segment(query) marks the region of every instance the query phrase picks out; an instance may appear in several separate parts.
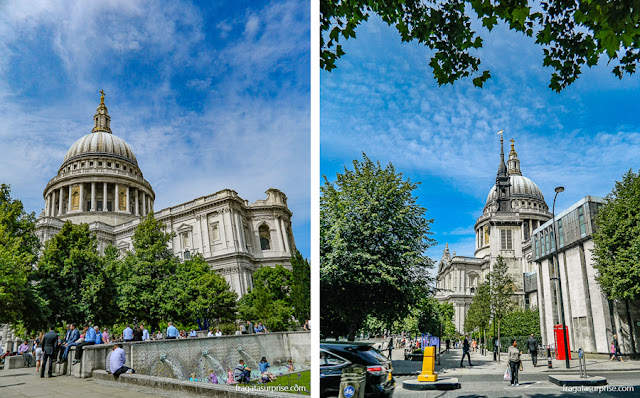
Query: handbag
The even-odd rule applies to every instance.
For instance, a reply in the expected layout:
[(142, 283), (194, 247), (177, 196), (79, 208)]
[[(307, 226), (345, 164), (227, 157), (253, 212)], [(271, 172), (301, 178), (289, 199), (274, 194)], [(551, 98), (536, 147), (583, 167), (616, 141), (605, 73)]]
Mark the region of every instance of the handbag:
[(504, 374), (504, 380), (507, 381), (511, 381), (511, 373), (510, 368), (508, 365), (507, 367)]

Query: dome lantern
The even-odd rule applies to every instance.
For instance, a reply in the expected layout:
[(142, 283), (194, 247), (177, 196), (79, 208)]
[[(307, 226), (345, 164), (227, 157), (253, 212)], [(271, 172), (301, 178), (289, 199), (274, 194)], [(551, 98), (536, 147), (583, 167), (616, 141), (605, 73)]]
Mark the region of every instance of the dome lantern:
[(100, 132), (104, 132), (111, 133), (110, 124), (110, 117), (106, 106), (104, 102), (104, 97), (105, 95), (103, 90), (101, 90), (101, 101), (93, 118), (94, 120), (94, 126), (91, 133)]

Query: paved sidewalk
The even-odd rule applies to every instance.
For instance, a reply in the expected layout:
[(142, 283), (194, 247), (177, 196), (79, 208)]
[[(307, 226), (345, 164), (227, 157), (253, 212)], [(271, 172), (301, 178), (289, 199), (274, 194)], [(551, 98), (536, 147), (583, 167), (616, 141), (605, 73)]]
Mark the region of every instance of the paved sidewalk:
[[(436, 373), (449, 376), (458, 376), (480, 374), (503, 374), (508, 363), (506, 353), (502, 353), (500, 363), (493, 361), (493, 352), (487, 352), (487, 355), (481, 355), (479, 351), (471, 354), (471, 362), (473, 366), (469, 367), (467, 358), (465, 358), (464, 368), (460, 368), (460, 362), (462, 355), (462, 349), (450, 349), (449, 353), (443, 353), (441, 360), (441, 365), (436, 365), (435, 369)], [(544, 374), (569, 372), (574, 373), (579, 373), (579, 363), (577, 359), (570, 361), (570, 369), (566, 369), (564, 361), (552, 360), (552, 369), (547, 368), (547, 358), (543, 357), (538, 357), (538, 366), (534, 368), (529, 354), (522, 354), (523, 372)], [(590, 359), (587, 353), (587, 373), (592, 374), (599, 372), (624, 371), (640, 371), (640, 361), (634, 360), (627, 360), (623, 362), (614, 362), (607, 359)], [(394, 350), (392, 354), (395, 375), (409, 375), (421, 371), (422, 362), (404, 361), (403, 350)]]
[(0, 371), (0, 397), (4, 398), (25, 397), (49, 397), (53, 398), (102, 397), (130, 398), (139, 397), (157, 397), (143, 392), (120, 388), (116, 386), (105, 385), (96, 383), (93, 379), (82, 379), (69, 376), (61, 376), (50, 378), (42, 378), (36, 373), (34, 368), (20, 368), (18, 369), (4, 370)]

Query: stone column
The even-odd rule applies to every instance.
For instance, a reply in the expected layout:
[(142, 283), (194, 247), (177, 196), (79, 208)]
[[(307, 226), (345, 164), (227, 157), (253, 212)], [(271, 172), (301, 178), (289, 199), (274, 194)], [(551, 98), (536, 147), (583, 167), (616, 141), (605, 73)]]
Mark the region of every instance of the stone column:
[(286, 253), (287, 252), (291, 252), (290, 246), (288, 240), (288, 236), (287, 232), (286, 225), (283, 218), (280, 218), (279, 221), (281, 223), (281, 227), (283, 236), (283, 240)]
[(92, 182), (91, 185), (91, 211), (96, 211), (97, 206), (96, 195), (96, 186), (95, 182)]
[[(274, 219), (276, 227), (276, 232), (278, 239), (278, 244), (283, 252), (286, 250), (284, 245), (283, 236), (281, 228), (280, 219), (279, 217), (274, 217)], [(271, 249), (276, 249), (276, 248), (274, 244), (276, 242), (272, 242), (272, 246)]]
[(140, 215), (139, 208), (139, 190), (137, 189), (135, 189), (135, 215), (138, 216)]
[(108, 210), (107, 205), (107, 182), (104, 182), (103, 185), (103, 207), (102, 211), (106, 211)]
[(143, 190), (142, 197), (142, 215), (143, 217), (146, 216), (146, 194)]
[(235, 212), (235, 218), (236, 218), (237, 230), (239, 245), (241, 246), (241, 251), (246, 251), (246, 244), (244, 234), (244, 230), (241, 215), (239, 211)]
[(68, 213), (71, 212), (72, 206), (72, 185), (69, 185), (68, 188)]
[(115, 202), (114, 210), (115, 212), (119, 212), (119, 186), (116, 182), (115, 187), (115, 191), (114, 198), (115, 196), (114, 204)]
[(126, 210), (127, 214), (131, 214), (130, 201), (130, 187), (128, 186), (126, 186)]
[(45, 204), (44, 209), (45, 217), (49, 216), (50, 208), (50, 196), (48, 195), (46, 196), (45, 197)]
[(84, 211), (84, 183), (81, 183), (80, 186), (79, 206), (79, 211)]
[(58, 212), (58, 216), (62, 215), (63, 209), (63, 187), (59, 188), (59, 195)]

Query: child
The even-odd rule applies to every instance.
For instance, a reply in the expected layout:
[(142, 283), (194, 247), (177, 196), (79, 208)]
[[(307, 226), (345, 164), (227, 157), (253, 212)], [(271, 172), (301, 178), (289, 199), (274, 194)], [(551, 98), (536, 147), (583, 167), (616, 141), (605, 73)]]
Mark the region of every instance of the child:
[(268, 369), (270, 365), (266, 359), (266, 357), (262, 357), (262, 358), (258, 365), (259, 365), (259, 369), (261, 374), (261, 381), (265, 383), (271, 382), (272, 381), (276, 379), (275, 375), (268, 371)]
[(208, 382), (214, 384), (218, 384), (218, 379), (216, 374), (215, 374), (211, 368), (208, 371), (209, 375), (208, 380)]
[(288, 359), (287, 367), (289, 371), (289, 372), (293, 372), (294, 370), (294, 366), (293, 362), (291, 358)]

